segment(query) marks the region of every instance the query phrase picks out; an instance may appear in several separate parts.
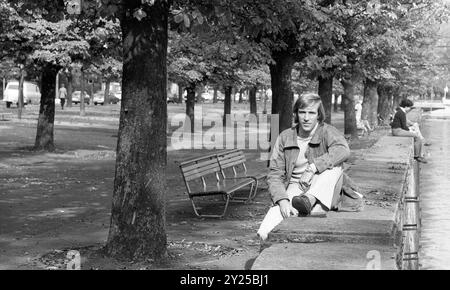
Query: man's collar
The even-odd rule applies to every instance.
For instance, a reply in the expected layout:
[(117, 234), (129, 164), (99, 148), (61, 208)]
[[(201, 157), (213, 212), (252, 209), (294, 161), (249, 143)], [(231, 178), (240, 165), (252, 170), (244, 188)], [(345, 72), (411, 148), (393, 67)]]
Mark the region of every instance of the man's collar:
[(405, 113), (406, 113), (406, 110), (402, 107), (400, 106), (399, 108)]
[[(308, 142), (311, 144), (320, 144), (321, 140), (322, 140), (324, 124), (323, 122), (319, 123), (318, 123), (312, 133), (313, 135), (310, 141)], [(291, 132), (290, 136), (287, 141), (286, 147), (298, 147), (297, 138), (298, 134), (297, 132), (299, 125), (297, 122), (292, 128), (291, 126)]]

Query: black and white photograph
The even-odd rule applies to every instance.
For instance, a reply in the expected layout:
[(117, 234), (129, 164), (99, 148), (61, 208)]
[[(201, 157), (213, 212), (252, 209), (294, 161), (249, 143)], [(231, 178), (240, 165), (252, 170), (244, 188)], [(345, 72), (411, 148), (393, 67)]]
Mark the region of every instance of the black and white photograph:
[(365, 270), (450, 270), (450, 159), (450, 0), (14, 0), (0, 0), (0, 227), (0, 270), (161, 270), (172, 286), (202, 288), (246, 286), (264, 288), (275, 284), (275, 270)]

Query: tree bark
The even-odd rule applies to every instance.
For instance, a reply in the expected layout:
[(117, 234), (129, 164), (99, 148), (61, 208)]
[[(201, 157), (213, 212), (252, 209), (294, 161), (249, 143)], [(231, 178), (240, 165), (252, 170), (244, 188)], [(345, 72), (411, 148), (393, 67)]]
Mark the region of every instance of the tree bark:
[(194, 83), (190, 83), (188, 87), (186, 88), (187, 92), (186, 109), (186, 116), (189, 118), (191, 127), (190, 129), (191, 133), (194, 133), (194, 120), (195, 116), (194, 114), (195, 104), (196, 84)]
[(342, 101), (344, 104), (344, 134), (349, 135), (353, 137), (357, 137), (356, 117), (354, 107), (355, 109), (354, 95), (355, 85), (355, 81), (351, 79), (345, 80), (344, 79), (341, 81), (344, 88), (344, 93), (342, 96)]
[(394, 89), (393, 100), (393, 109), (395, 110), (399, 105), (402, 98), (402, 96), (400, 92), (400, 88), (398, 87)]
[(362, 113), (362, 119), (367, 120), (372, 127), (377, 125), (377, 120), (378, 100), (378, 94), (377, 89), (378, 85), (376, 81), (373, 81), (367, 78), (365, 79), (364, 86), (364, 97)]
[(256, 100), (257, 86), (255, 85), (256, 86), (252, 86), (249, 93), (250, 112), (250, 114), (257, 114), (257, 104)]
[(334, 98), (333, 111), (336, 112), (338, 112), (338, 97), (340, 97), (336, 94), (335, 93)]
[(243, 96), (244, 90), (242, 87), (239, 91), (239, 94), (238, 103), (242, 103), (243, 101)]
[(223, 124), (224, 129), (226, 126), (226, 116), (230, 114), (231, 114), (231, 103), (232, 87), (230, 86), (225, 86), (224, 89), (225, 98), (224, 101), (224, 107)]
[(84, 93), (85, 89), (85, 79), (84, 68), (81, 68), (81, 85), (80, 102), (80, 116), (85, 116), (85, 102), (84, 104), (85, 97)]
[(218, 96), (218, 90), (215, 86), (213, 96), (213, 102), (214, 104), (218, 102), (217, 98)]
[(272, 56), (276, 64), (269, 65), (271, 77), (272, 99), (272, 109), (271, 114), (279, 114), (279, 133), (292, 126), (293, 112), (292, 114), (293, 103), (291, 85), (291, 74), (294, 63), (294, 58), (286, 51), (281, 52), (274, 52)]
[(345, 104), (344, 97), (345, 91), (341, 96), (340, 109), (341, 111), (345, 111)]
[[(151, 5), (141, 5), (141, 1), (122, 1), (123, 9), (128, 12), (123, 14), (121, 25), (123, 40), (123, 95), (121, 106), (120, 119), (111, 221), (106, 251), (110, 256), (136, 261), (165, 258), (167, 252), (167, 242), (165, 220), (166, 170), (167, 148), (166, 140), (167, 114), (166, 94), (168, 19), (170, 1), (156, 1)], [(140, 7), (148, 15), (139, 21), (133, 15), (133, 11)]]
[(180, 85), (182, 84), (178, 84), (178, 103), (182, 104), (183, 100), (183, 94), (184, 90), (182, 86)]
[[(104, 105), (109, 104), (109, 100), (110, 100), (109, 96), (110, 92), (110, 80), (108, 79), (106, 79), (105, 83), (104, 100)], [(93, 99), (92, 100), (93, 102)]]
[(24, 105), (24, 96), (23, 92), (24, 80), (24, 71), (22, 67), (20, 70), (20, 75), (18, 93), (18, 119), (21, 119)]
[(378, 97), (379, 95), (378, 104), (378, 109), (377, 107), (378, 114), (381, 118), (383, 120), (380, 120), (379, 125), (388, 125), (390, 122), (390, 114), (393, 110), (392, 105), (391, 95), (392, 93), (390, 87), (389, 87), (385, 85), (379, 85), (378, 88)]
[(34, 150), (39, 150), (54, 151), (55, 148), (54, 143), (54, 128), (55, 106), (55, 80), (60, 67), (55, 65), (50, 64), (46, 64), (43, 68), (42, 73), (42, 86), (40, 106)]
[(324, 78), (320, 76), (318, 78), (319, 85), (318, 88), (318, 93), (322, 101), (325, 111), (326, 115), (325, 120), (326, 123), (331, 124), (331, 120), (332, 100), (333, 78), (334, 77), (330, 77)]
[(72, 107), (72, 102), (73, 84), (73, 78), (72, 73), (70, 70), (67, 74), (67, 94), (66, 103), (66, 107)]

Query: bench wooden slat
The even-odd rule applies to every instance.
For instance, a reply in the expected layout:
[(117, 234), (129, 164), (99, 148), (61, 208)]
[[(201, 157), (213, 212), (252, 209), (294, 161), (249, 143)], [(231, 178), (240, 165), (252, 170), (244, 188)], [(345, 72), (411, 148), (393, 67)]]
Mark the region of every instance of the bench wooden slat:
[(237, 155), (231, 156), (223, 156), (218, 158), (219, 162), (226, 162), (228, 160), (243, 160), (244, 163), (246, 160), (246, 159), (245, 155), (241, 154)]
[(217, 163), (218, 162), (216, 157), (214, 156), (209, 156), (207, 157), (198, 159), (195, 161), (187, 163), (188, 162), (183, 162), (183, 164), (180, 164), (180, 167), (187, 171), (190, 169), (213, 163)]
[(184, 174), (187, 174), (192, 171), (206, 167), (215, 166), (219, 167), (219, 164), (217, 160), (215, 159), (211, 160), (207, 160), (207, 161), (196, 164), (193, 164), (189, 166), (180, 166), (181, 169)]
[(231, 160), (224, 164), (220, 164), (223, 169), (225, 169), (235, 166), (240, 165), (244, 163), (242, 160)]
[(245, 157), (244, 153), (242, 151), (238, 150), (232, 152), (221, 154), (219, 154), (217, 155), (220, 161), (221, 160), (231, 158), (237, 156), (243, 156)]
[(188, 176), (185, 176), (185, 180), (187, 181), (191, 181), (199, 178), (204, 177), (208, 175), (213, 174), (220, 171), (220, 169), (218, 168), (216, 169), (211, 169), (208, 171), (197, 172)]
[(209, 154), (198, 157), (185, 160), (184, 160), (180, 162), (179, 163), (180, 166), (184, 166), (191, 163), (195, 163), (196, 161), (205, 159), (214, 158), (214, 160), (217, 155), (217, 153), (211, 153), (213, 154)]
[(246, 161), (246, 160), (245, 156), (232, 156), (234, 157), (226, 158), (219, 159), (219, 163), (222, 165), (225, 165), (231, 162), (236, 161), (240, 161), (241, 163), (245, 163)]

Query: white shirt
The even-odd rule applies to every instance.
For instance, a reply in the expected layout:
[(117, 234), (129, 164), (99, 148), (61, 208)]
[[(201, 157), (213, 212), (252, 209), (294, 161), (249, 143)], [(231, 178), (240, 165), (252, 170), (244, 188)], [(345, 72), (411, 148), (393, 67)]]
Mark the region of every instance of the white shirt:
[(301, 176), (304, 172), (306, 169), (308, 165), (308, 161), (306, 157), (306, 152), (308, 148), (308, 145), (312, 138), (318, 126), (318, 124), (316, 124), (316, 125), (308, 137), (304, 138), (297, 136), (297, 142), (300, 150), (296, 161), (294, 167), (289, 183), (298, 183)]
[(61, 87), (59, 90), (59, 98), (66, 98), (67, 94), (67, 91), (65, 87)]
[(358, 123), (361, 119), (362, 110), (362, 106), (361, 103), (358, 102), (355, 106), (356, 116), (356, 120)]

